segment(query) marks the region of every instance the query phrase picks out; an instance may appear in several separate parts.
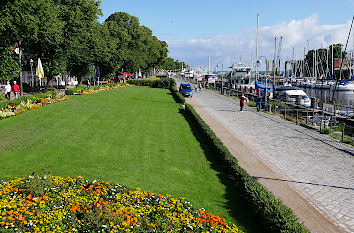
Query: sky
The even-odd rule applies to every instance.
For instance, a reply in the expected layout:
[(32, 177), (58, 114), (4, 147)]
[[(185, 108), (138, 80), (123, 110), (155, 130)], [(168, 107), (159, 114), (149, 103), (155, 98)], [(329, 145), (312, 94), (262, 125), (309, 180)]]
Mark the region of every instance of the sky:
[[(325, 47), (333, 42), (345, 44), (347, 39), (352, 18), (354, 14), (354, 0), (338, 0), (334, 1), (324, 0), (249, 0), (243, 1), (235, 0), (125, 0), (101, 0), (101, 7), (103, 15), (98, 21), (103, 22), (111, 13), (123, 11), (139, 18), (140, 24), (149, 27), (158, 38), (167, 42), (170, 57), (183, 61), (194, 67), (207, 67), (209, 55), (213, 66), (226, 67), (241, 60), (247, 64), (251, 64), (252, 56), (255, 61), (255, 45), (257, 18), (257, 14), (259, 14), (258, 56), (261, 60), (274, 58), (274, 38), (277, 37), (277, 47), (279, 47), (279, 39), (282, 35), (282, 44), (280, 54), (282, 60), (295, 58), (299, 59), (303, 56), (304, 50)], [(350, 51), (353, 47), (353, 32), (347, 46)]]

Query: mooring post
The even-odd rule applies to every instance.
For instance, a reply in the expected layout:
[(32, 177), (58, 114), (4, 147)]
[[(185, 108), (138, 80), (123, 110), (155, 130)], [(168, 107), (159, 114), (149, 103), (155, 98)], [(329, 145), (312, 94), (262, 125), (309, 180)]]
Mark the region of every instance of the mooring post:
[(345, 131), (345, 125), (347, 124), (343, 123), (342, 130), (342, 141), (341, 139), (342, 143), (344, 141)]

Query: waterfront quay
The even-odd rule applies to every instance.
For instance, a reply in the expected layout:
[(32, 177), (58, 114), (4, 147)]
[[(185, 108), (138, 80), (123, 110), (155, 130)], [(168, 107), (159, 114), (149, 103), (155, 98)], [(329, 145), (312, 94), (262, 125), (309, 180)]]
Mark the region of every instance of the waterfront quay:
[[(354, 164), (354, 148), (337, 140), (313, 130), (264, 112), (257, 112), (254, 108), (246, 107), (246, 111), (240, 112), (238, 101), (232, 98), (221, 95), (214, 91), (204, 89), (194, 93), (193, 98), (187, 99), (188, 102), (194, 105), (201, 115), (210, 117), (209, 122), (205, 119), (210, 126), (223, 141), (230, 151), (235, 151), (234, 155), (236, 159), (242, 148), (237, 148), (236, 143), (232, 143), (232, 138), (244, 145), (253, 156), (273, 172), (267, 177), (267, 173), (263, 173), (252, 163), (246, 170), (289, 206), (312, 232), (354, 232), (354, 216), (353, 211), (354, 189), (354, 174), (353, 170)], [(285, 183), (294, 191), (293, 195), (281, 190)], [(312, 208), (326, 220), (317, 220), (314, 214), (309, 214)], [(252, 159), (246, 155), (244, 159), (246, 165)], [(300, 195), (298, 199), (290, 197)], [(242, 158), (238, 158), (242, 166)], [(267, 181), (273, 184), (268, 186)], [(300, 203), (301, 199), (306, 204)], [(328, 220), (328, 223), (320, 222)], [(229, 141), (229, 144), (223, 140)], [(310, 206), (306, 209), (306, 205)]]

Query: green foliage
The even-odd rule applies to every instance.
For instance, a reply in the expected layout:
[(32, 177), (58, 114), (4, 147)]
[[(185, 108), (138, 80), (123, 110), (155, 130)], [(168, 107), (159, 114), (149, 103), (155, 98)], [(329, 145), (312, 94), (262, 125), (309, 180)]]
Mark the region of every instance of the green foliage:
[(149, 79), (131, 79), (127, 81), (129, 84), (133, 84), (139, 86), (150, 86), (156, 88), (166, 88), (166, 89), (170, 88), (175, 85), (175, 80), (171, 78), (153, 78)]
[(324, 128), (319, 132), (322, 134), (329, 134), (333, 132), (334, 131), (330, 128)]
[(153, 83), (152, 87), (157, 88), (164, 88), (168, 89), (174, 86), (175, 86), (175, 80), (171, 78), (162, 78), (160, 79), (159, 79)]
[(111, 68), (114, 73), (123, 70), (121, 69), (134, 73), (140, 69), (144, 72), (146, 72), (161, 62), (167, 55), (167, 43), (159, 40), (154, 36), (152, 35), (152, 31), (146, 27), (139, 24), (139, 19), (124, 12), (116, 12), (108, 17), (103, 26), (109, 31), (109, 36), (116, 39), (115, 46), (111, 51), (113, 55), (106, 64), (102, 63), (103, 70), (107, 70), (107, 66)]
[(284, 205), (281, 200), (277, 198), (256, 180), (246, 172), (243, 168), (239, 166), (238, 162), (206, 123), (201, 118), (191, 105), (187, 104), (185, 110), (191, 121), (194, 121), (198, 126), (203, 135), (207, 138), (217, 160), (221, 162), (228, 174), (232, 175), (243, 193), (248, 204), (253, 211), (255, 215), (262, 224), (265, 230), (269, 232), (309, 232), (298, 220), (290, 208)]
[(250, 101), (246, 104), (250, 107), (256, 107), (257, 106), (256, 102), (252, 101)]
[(20, 67), (18, 62), (15, 57), (15, 53), (13, 52), (8, 48), (0, 48), (0, 81), (3, 80), (11, 80), (17, 77), (19, 77), (18, 76), (20, 72)]
[(180, 70), (183, 68), (181, 67), (188, 68), (190, 67), (184, 63), (169, 57), (166, 57), (166, 58), (162, 60), (161, 64), (158, 65), (157, 68), (168, 70), (172, 70), (175, 71)]
[(185, 99), (183, 95), (177, 90), (176, 86), (172, 86), (170, 89), (172, 95), (176, 102), (181, 104), (185, 104)]
[(158, 80), (160, 79), (156, 78), (150, 78), (148, 79), (131, 79), (126, 81), (130, 84), (131, 84), (139, 86), (153, 86), (154, 83)]
[[(328, 75), (332, 75), (332, 46), (333, 48), (333, 58), (341, 58), (342, 49), (343, 45), (341, 44), (332, 44), (334, 45), (330, 45), (328, 49), (325, 49), (321, 48), (317, 50), (316, 51), (316, 55), (318, 64), (316, 68), (317, 72), (318, 72), (316, 76), (320, 76), (320, 73), (326, 72), (327, 68), (327, 64), (329, 69), (328, 71)], [(305, 76), (313, 76), (314, 68), (313, 63), (314, 65), (314, 58), (315, 50), (309, 50), (305, 58)], [(302, 67), (303, 65), (301, 61), (298, 61), (298, 66)], [(342, 58), (345, 59), (346, 54), (343, 50)], [(336, 76), (340, 73), (336, 72)], [(296, 75), (300, 75), (299, 73)]]
[(78, 77), (79, 82), (82, 77), (91, 76), (95, 73), (93, 67), (100, 67), (102, 79), (123, 70), (133, 73), (138, 71), (147, 72), (160, 63), (167, 57), (167, 43), (157, 39), (149, 28), (140, 25), (138, 18), (123, 12), (114, 13), (102, 24), (98, 22), (98, 16), (102, 15), (100, 7), (100, 1), (94, 0), (13, 0), (0, 4), (0, 47), (8, 48), (18, 41), (22, 41), (22, 51), (26, 54), (30, 54), (34, 59), (41, 58), (45, 74), (49, 79), (61, 74), (68, 74)]

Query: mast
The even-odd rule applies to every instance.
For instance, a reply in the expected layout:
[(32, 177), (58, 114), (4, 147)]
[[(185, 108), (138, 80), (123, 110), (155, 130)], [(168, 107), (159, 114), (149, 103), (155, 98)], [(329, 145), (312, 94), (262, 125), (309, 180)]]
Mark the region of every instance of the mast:
[(305, 52), (305, 48), (304, 46), (303, 55), (302, 70), (302, 78), (306, 77), (305, 76), (305, 60), (306, 56)]
[(295, 74), (294, 69), (295, 71), (294, 58), (294, 48), (293, 46), (292, 59), (291, 63), (292, 73), (292, 77), (296, 77), (293, 75)]
[(332, 57), (332, 62), (331, 60), (332, 64), (332, 79), (334, 76), (334, 50), (333, 46), (334, 48), (333, 37), (333, 31), (332, 33), (332, 46), (331, 51), (332, 49), (331, 53), (332, 53), (331, 59)]
[(273, 68), (273, 85), (277, 84), (276, 83), (275, 75), (276, 71), (276, 62), (277, 64), (276, 57), (276, 36), (275, 38), (274, 49), (274, 53)]
[(256, 78), (255, 83), (259, 82), (258, 81), (258, 38), (259, 22), (259, 14), (257, 14), (257, 20), (256, 35)]
[(208, 56), (208, 74), (210, 74), (210, 56)]

